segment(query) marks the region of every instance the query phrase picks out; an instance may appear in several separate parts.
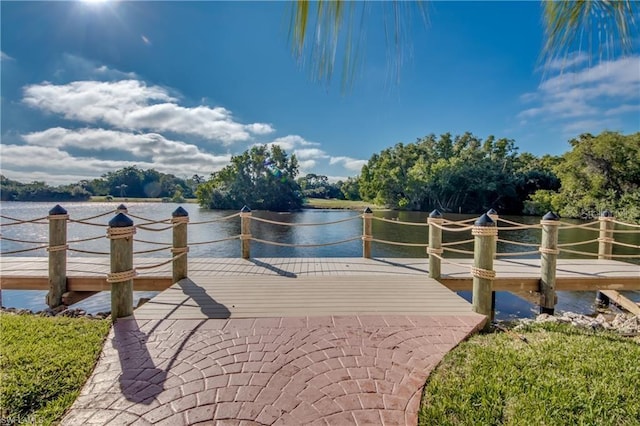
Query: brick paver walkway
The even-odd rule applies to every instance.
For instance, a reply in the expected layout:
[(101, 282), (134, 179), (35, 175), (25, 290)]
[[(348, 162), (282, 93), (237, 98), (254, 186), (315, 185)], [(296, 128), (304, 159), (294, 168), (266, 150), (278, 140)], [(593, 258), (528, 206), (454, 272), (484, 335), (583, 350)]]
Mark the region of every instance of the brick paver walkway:
[(104, 424), (114, 425), (257, 424), (324, 425), (375, 424), (416, 425), (421, 392), (427, 375), (446, 353), (477, 328), (485, 320), (481, 315), (471, 314), (462, 316), (339, 316), (204, 320), (119, 320), (111, 332), (96, 369), (62, 423), (67, 425)]

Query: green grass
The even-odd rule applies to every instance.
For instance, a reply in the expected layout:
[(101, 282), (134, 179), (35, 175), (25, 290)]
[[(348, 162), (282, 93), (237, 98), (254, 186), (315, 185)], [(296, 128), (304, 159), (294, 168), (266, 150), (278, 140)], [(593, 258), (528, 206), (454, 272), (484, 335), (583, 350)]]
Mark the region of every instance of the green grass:
[(25, 315), (4, 314), (0, 315), (0, 420), (1, 424), (51, 424), (56, 422), (72, 404), (93, 369), (105, 338), (110, 328), (110, 322), (106, 320), (93, 320), (78, 318), (50, 318)]
[(429, 378), (424, 390), (419, 419), (420, 425), (640, 425), (640, 343), (631, 340), (603, 333), (595, 333), (558, 325), (545, 325), (529, 328), (524, 334), (528, 340), (528, 345), (507, 333), (476, 335), (448, 354)]
[(384, 207), (373, 204), (369, 202), (361, 201), (357, 201), (333, 199), (306, 198), (303, 208), (332, 209), (342, 209), (363, 210), (367, 207), (369, 207), (373, 210), (377, 210), (384, 209)]

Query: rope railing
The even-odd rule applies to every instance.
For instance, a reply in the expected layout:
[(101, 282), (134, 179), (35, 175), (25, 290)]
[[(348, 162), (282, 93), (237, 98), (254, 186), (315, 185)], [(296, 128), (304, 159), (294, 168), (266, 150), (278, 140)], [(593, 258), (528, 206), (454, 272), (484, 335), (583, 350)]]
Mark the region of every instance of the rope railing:
[(3, 226), (7, 226), (27, 223), (44, 224), (48, 224), (48, 222), (42, 222), (47, 219), (48, 219), (48, 216), (30, 219), (19, 219), (4, 215), (0, 215), (0, 218), (7, 219), (5, 220), (10, 220), (17, 223), (1, 224), (0, 225)]
[(157, 252), (170, 250), (171, 247), (169, 245), (168, 247), (164, 247), (153, 249), (144, 250), (134, 251), (133, 254), (144, 254), (153, 253)]
[(189, 222), (189, 226), (197, 225), (213, 223), (225, 221), (239, 216), (240, 214), (239, 212), (224, 217), (213, 219), (203, 221)]
[(600, 240), (597, 238), (595, 239), (587, 240), (578, 242), (570, 243), (565, 243), (559, 244), (556, 246), (561, 247), (569, 247), (573, 246), (589, 244), (598, 242)]
[(172, 219), (163, 219), (155, 220), (157, 219), (148, 218), (136, 215), (131, 213), (127, 213), (127, 215), (133, 218), (144, 221), (141, 223), (144, 225), (162, 223), (170, 223)]
[(85, 254), (100, 255), (107, 255), (107, 257), (110, 253), (109, 252), (97, 251), (87, 250), (81, 249), (69, 248), (68, 251), (73, 252), (81, 253)]
[(107, 238), (106, 237), (105, 235), (98, 235), (100, 236), (90, 237), (79, 239), (71, 240), (67, 241), (68, 244), (72, 244), (90, 241)]
[(539, 255), (541, 251), (537, 250), (531, 250), (533, 251), (512, 252), (503, 252), (495, 253), (496, 257), (514, 257), (518, 256), (535, 255)]
[(453, 232), (464, 232), (469, 231), (474, 227), (472, 226), (462, 226), (458, 228), (453, 228), (444, 226), (444, 224), (441, 224), (432, 222), (431, 225), (435, 227), (444, 231)]
[(443, 247), (443, 250), (446, 252), (450, 252), (462, 254), (468, 254), (472, 255), (475, 253), (472, 251), (468, 250), (456, 249), (448, 247)]
[(265, 240), (260, 239), (253, 237), (249, 238), (253, 241), (264, 244), (284, 247), (307, 248), (320, 247), (336, 245), (347, 243), (358, 240), (362, 240), (362, 236), (357, 236), (351, 238), (333, 242), (326, 243), (308, 244), (303, 244), (283, 243)]
[(0, 240), (5, 240), (13, 242), (23, 243), (30, 244), (48, 244), (48, 241), (36, 241), (30, 240), (16, 239), (0, 235)]
[(406, 243), (394, 241), (384, 240), (372, 238), (371, 237), (370, 241), (384, 244), (397, 246), (414, 247), (421, 247), (425, 248), (429, 245), (425, 243)]
[(102, 223), (97, 223), (79, 220), (71, 219), (69, 219), (69, 222), (72, 223), (76, 223), (82, 225), (92, 226), (101, 227), (108, 227), (108, 224)]
[(598, 221), (594, 221), (586, 224), (572, 224), (568, 222), (559, 221), (558, 224), (559, 224), (559, 228), (560, 230), (567, 229), (574, 229), (578, 228), (598, 232), (600, 228), (595, 228), (593, 227), (594, 223), (596, 225), (600, 223)]
[(146, 244), (159, 245), (167, 246), (171, 246), (173, 244), (171, 243), (161, 242), (145, 240), (137, 238), (134, 238), (134, 242)]
[(0, 252), (0, 256), (10, 255), (11, 254), (15, 254), (33, 251), (39, 250), (46, 249), (50, 246), (48, 245), (45, 245), (41, 246), (32, 248), (16, 250), (8, 251), (4, 252)]
[(283, 226), (300, 227), (329, 225), (347, 222), (350, 221), (361, 218), (361, 215), (358, 215), (347, 218), (334, 221), (327, 222), (313, 223), (298, 223), (280, 222), (254, 216), (251, 217), (252, 222), (254, 220), (260, 222)]
[(505, 244), (509, 244), (521, 246), (535, 247), (539, 245), (539, 243), (527, 243), (504, 239), (498, 238), (497, 241)]
[[(640, 228), (640, 224), (634, 224), (620, 221), (613, 219), (611, 219), (611, 222), (622, 226), (626, 226), (636, 228)], [(635, 232), (640, 232), (640, 230), (638, 231)]]
[(620, 246), (627, 247), (631, 248), (640, 249), (640, 245), (629, 244), (613, 240), (614, 241), (610, 241), (612, 244)]
[(414, 226), (423, 227), (428, 227), (429, 225), (428, 223), (424, 222), (409, 222), (384, 218), (374, 216), (372, 219), (383, 222), (388, 223), (402, 225)]
[(187, 253), (186, 251), (171, 257), (171, 258), (165, 261), (158, 263), (150, 265), (137, 266), (133, 269), (138, 270), (148, 270), (158, 268), (162, 266), (166, 265), (186, 255)]
[(111, 210), (109, 211), (92, 216), (87, 217), (79, 219), (75, 219), (74, 221), (79, 222), (89, 221), (90, 220), (106, 216), (107, 215), (113, 214), (115, 210)]
[(212, 244), (229, 241), (236, 240), (240, 239), (242, 235), (238, 234), (236, 235), (216, 240), (203, 241), (197, 242), (191, 242), (190, 241), (189, 246), (201, 245)]
[(165, 226), (167, 227), (157, 228), (150, 227), (143, 225), (136, 225), (137, 228), (145, 231), (154, 232), (160, 232), (168, 230), (173, 228), (174, 227), (173, 225)]
[(466, 240), (449, 242), (445, 243), (441, 243), (441, 246), (444, 247), (458, 245), (460, 245), (472, 243), (475, 241), (472, 239), (468, 239)]

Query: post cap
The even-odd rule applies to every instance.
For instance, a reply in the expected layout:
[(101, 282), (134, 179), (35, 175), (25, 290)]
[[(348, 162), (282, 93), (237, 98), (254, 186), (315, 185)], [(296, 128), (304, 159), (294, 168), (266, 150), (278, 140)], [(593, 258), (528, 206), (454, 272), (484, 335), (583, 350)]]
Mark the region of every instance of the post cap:
[(251, 209), (247, 206), (245, 204), (241, 210), (241, 213), (247, 213), (251, 212)]
[(552, 220), (556, 221), (560, 219), (558, 215), (557, 215), (551, 211), (549, 211), (544, 215), (542, 219), (545, 220)]
[(364, 212), (365, 214), (372, 213), (372, 210), (368, 207), (367, 206), (364, 210)]
[(435, 209), (429, 214), (430, 219), (431, 218), (442, 218), (442, 214), (439, 210)]
[(489, 215), (496, 215), (499, 213), (494, 209), (492, 208), (490, 209), (486, 212), (488, 216)]
[(487, 227), (495, 226), (495, 222), (485, 213), (478, 219), (474, 222), (475, 227), (476, 226)]
[(62, 207), (58, 204), (57, 204), (49, 211), (49, 215), (63, 215), (67, 214), (67, 211)]
[(603, 217), (614, 217), (614, 216), (612, 212), (608, 210), (603, 210), (605, 211), (602, 211), (600, 216)]
[(187, 211), (181, 206), (180, 206), (173, 212), (172, 213), (172, 217), (186, 217), (189, 215)]
[(123, 204), (120, 204), (116, 209), (118, 211), (126, 211), (124, 212), (128, 211), (127, 207)]
[(115, 228), (133, 226), (133, 221), (127, 216), (123, 213), (118, 213), (114, 218), (110, 220), (108, 224), (110, 228), (111, 227), (117, 227)]

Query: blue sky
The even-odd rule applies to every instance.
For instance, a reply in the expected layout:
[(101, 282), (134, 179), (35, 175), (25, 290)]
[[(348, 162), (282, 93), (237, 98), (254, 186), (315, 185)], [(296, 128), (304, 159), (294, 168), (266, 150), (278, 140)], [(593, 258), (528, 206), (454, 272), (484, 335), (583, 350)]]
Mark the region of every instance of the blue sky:
[(374, 3), (369, 6), (364, 62), (350, 91), (341, 91), (339, 72), (331, 84), (314, 81), (309, 70), (292, 56), (288, 37), (290, 5), (283, 2), (1, 2), (2, 100), (1, 123), (1, 174), (22, 181), (43, 180), (56, 185), (94, 177), (131, 164), (187, 177), (196, 173), (207, 176), (227, 164), (230, 157), (258, 143), (277, 143), (299, 158), (301, 173), (325, 174), (335, 180), (356, 175), (371, 155), (399, 142), (408, 143), (428, 134), (471, 132), (483, 138), (489, 135), (514, 139), (521, 152), (558, 155), (570, 149), (567, 140), (584, 132), (598, 133), (606, 129), (628, 133), (640, 131), (640, 59), (637, 39), (632, 55), (591, 55), (577, 50), (561, 63), (540, 64), (543, 30), (539, 2), (434, 2), (427, 5), (428, 25), (419, 16), (406, 22), (407, 45), (403, 49), (404, 63), (396, 80), (381, 30), (386, 4)]

